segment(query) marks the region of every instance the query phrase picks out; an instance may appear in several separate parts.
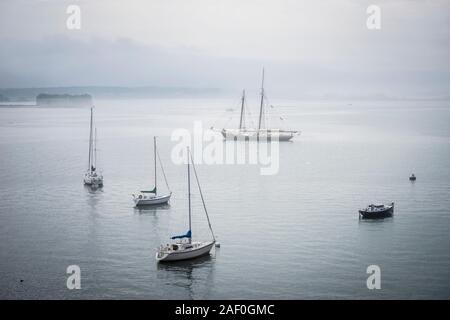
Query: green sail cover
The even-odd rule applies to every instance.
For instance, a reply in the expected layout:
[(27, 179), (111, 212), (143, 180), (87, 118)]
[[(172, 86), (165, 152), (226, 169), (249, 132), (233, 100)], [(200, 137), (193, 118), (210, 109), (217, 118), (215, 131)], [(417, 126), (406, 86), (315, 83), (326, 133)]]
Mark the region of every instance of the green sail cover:
[(157, 189), (156, 186), (153, 190), (147, 191), (140, 191), (143, 193), (152, 193), (156, 194), (157, 193)]

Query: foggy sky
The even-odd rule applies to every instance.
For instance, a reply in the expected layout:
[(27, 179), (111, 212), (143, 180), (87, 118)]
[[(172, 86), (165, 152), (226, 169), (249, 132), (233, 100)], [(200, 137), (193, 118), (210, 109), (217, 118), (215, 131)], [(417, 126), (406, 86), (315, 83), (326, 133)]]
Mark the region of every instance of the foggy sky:
[[(84, 86), (91, 85), (108, 86), (170, 86), (223, 88), (228, 90), (257, 89), (260, 84), (261, 68), (265, 66), (267, 77), (266, 87), (275, 94), (292, 96), (339, 95), (347, 96), (384, 95), (398, 97), (425, 97), (450, 96), (450, 1), (443, 0), (427, 1), (386, 0), (382, 1), (335, 0), (309, 1), (273, 0), (134, 0), (130, 1), (104, 0), (67, 1), (63, 0), (0, 0), (0, 87)], [(66, 7), (72, 3), (81, 6), (82, 30), (67, 30), (66, 25)], [(381, 6), (381, 30), (366, 29), (367, 8), (371, 3)]]

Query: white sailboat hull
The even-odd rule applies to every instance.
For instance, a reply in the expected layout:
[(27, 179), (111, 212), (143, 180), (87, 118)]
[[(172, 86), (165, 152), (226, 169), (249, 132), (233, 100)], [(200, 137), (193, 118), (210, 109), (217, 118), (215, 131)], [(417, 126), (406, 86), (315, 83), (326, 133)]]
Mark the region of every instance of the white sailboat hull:
[(141, 198), (138, 197), (140, 196), (134, 196), (134, 201), (136, 206), (141, 206), (156, 205), (168, 203), (171, 197), (171, 194), (165, 195), (159, 196), (161, 195), (149, 196), (143, 196), (141, 193)]
[(92, 174), (87, 173), (84, 178), (84, 183), (85, 185), (96, 186), (102, 186), (103, 184), (103, 176), (98, 175), (96, 176), (90, 175)]
[(274, 140), (283, 141), (290, 141), (294, 136), (300, 134), (296, 131), (269, 129), (263, 129), (259, 130), (253, 129), (223, 129), (221, 132), (223, 136), (226, 140), (242, 140), (246, 141), (250, 140), (253, 141), (260, 140), (264, 141), (265, 140), (270, 141)]
[(212, 242), (206, 242), (196, 243), (197, 246), (190, 249), (184, 249), (173, 251), (174, 250), (168, 251), (167, 250), (161, 251), (156, 252), (156, 260), (159, 262), (165, 262), (185, 260), (192, 259), (208, 254), (213, 246), (215, 242), (211, 241)]

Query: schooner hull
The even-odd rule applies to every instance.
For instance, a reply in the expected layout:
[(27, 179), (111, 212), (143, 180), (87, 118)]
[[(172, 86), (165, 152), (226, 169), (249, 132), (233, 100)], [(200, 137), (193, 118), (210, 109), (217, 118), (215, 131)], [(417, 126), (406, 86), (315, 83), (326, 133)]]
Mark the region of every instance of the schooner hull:
[(203, 256), (209, 254), (215, 242), (213, 241), (211, 242), (206, 242), (200, 247), (191, 250), (173, 251), (169, 253), (162, 253), (156, 252), (156, 260), (159, 262), (169, 262), (185, 260), (192, 259)]
[(277, 141), (275, 140), (282, 141), (289, 141), (298, 133), (295, 131), (266, 131), (268, 130), (260, 131), (244, 131), (229, 129), (225, 129), (221, 131), (221, 132), (225, 140), (253, 141)]

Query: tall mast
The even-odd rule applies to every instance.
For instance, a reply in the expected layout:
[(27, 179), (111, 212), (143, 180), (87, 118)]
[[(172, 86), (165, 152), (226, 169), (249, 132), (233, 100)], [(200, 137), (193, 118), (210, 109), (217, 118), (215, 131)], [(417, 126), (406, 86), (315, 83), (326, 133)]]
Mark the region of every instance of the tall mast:
[(154, 136), (154, 178), (155, 182), (154, 185), (155, 195), (157, 192), (157, 167), (156, 150), (156, 136)]
[(93, 146), (94, 150), (93, 157), (93, 164), (94, 168), (97, 168), (97, 128), (95, 128), (94, 142)]
[(93, 119), (93, 107), (91, 107), (90, 127), (89, 145), (89, 156), (88, 167), (88, 171), (91, 172), (92, 158), (92, 139), (93, 131), (92, 133)]
[(245, 95), (245, 90), (243, 90), (242, 98), (241, 111), (240, 118), (239, 129), (242, 129), (243, 121), (244, 111)]
[(198, 187), (204, 210), (207, 218), (209, 227), (213, 238), (214, 243), (216, 240), (211, 224), (206, 206), (201, 188), (197, 173), (196, 168), (193, 160), (191, 155), (190, 159), (192, 160), (192, 166), (196, 180)]
[(191, 221), (191, 200), (190, 181), (190, 164), (189, 166), (190, 160), (190, 154), (189, 147), (187, 147), (187, 154), (188, 160), (187, 164), (188, 174), (188, 197), (189, 215), (189, 232), (191, 233), (191, 237), (189, 238), (189, 242), (190, 244), (192, 240)]
[(262, 117), (263, 112), (264, 94), (264, 69), (263, 67), (262, 77), (261, 94), (260, 112), (259, 116), (258, 131), (261, 129)]

